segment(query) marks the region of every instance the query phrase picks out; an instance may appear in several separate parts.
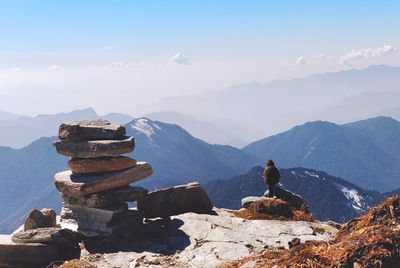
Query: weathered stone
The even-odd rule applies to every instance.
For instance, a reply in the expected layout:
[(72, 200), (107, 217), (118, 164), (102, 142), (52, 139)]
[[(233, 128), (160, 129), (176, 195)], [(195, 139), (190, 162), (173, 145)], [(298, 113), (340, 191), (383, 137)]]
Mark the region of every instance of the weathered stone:
[(75, 158), (71, 159), (68, 163), (70, 170), (74, 173), (94, 173), (116, 171), (121, 170), (133, 167), (136, 165), (137, 161), (128, 157), (119, 156), (117, 157), (110, 157), (88, 158)]
[(117, 156), (121, 154), (132, 152), (134, 149), (134, 141), (133, 137), (127, 137), (125, 136), (119, 140), (102, 140), (80, 141), (74, 141), (62, 140), (54, 141), (53, 143), (58, 153), (64, 155), (69, 156), (75, 158), (87, 158)]
[(51, 224), (51, 227), (56, 227), (57, 225), (57, 216), (55, 210), (50, 208), (44, 208), (40, 210), (41, 213), (50, 220)]
[(117, 205), (118, 204), (126, 202), (132, 202), (137, 200), (148, 194), (148, 190), (140, 187), (133, 187), (128, 185), (123, 187), (112, 189), (100, 192), (79, 197), (64, 195), (62, 197), (63, 201), (67, 206), (72, 205), (82, 206), (89, 207), (98, 208)]
[(112, 124), (106, 120), (98, 119), (100, 120), (90, 120), (76, 121), (69, 123), (61, 124), (59, 128), (59, 138), (62, 140), (78, 141), (99, 140), (106, 140), (119, 139), (127, 132), (124, 126), (117, 124)]
[(73, 247), (71, 248), (79, 247), (78, 242), (79, 242), (76, 237), (71, 230), (64, 229), (51, 227), (52, 228), (41, 228), (28, 230), (19, 232), (12, 235), (12, 241), (15, 243), (34, 243), (53, 244), (60, 245), (66, 247)]
[(241, 201), (242, 206), (243, 208), (247, 208), (253, 203), (257, 201), (262, 201), (268, 199), (265, 197), (250, 196), (243, 198)]
[(136, 211), (128, 210), (126, 205), (112, 208), (102, 209), (81, 207), (77, 206), (63, 207), (61, 214), (61, 227), (64, 228), (81, 233), (86, 236), (94, 236), (114, 233), (124, 228), (133, 228), (137, 227), (143, 223), (143, 217), (142, 213)]
[(19, 268), (30, 268), (45, 267), (54, 261), (59, 260), (66, 260), (78, 258), (80, 257), (80, 248), (67, 248), (63, 246), (52, 244), (33, 243), (21, 244), (12, 242), (11, 235), (0, 235), (0, 267)]
[(189, 212), (202, 213), (211, 213), (213, 206), (207, 195), (198, 182), (186, 184), (152, 192), (143, 198), (138, 200), (138, 209), (143, 212), (145, 217), (149, 218), (162, 217), (168, 217), (173, 215), (177, 215)]
[[(301, 210), (308, 212), (309, 208), (307, 203), (305, 199), (299, 195), (293, 193), (287, 190), (277, 187), (276, 187), (274, 191), (275, 196), (280, 199), (286, 201), (289, 205), (290, 206), (294, 208), (294, 209)], [(264, 196), (268, 196), (269, 191), (267, 190), (264, 194)]]
[(61, 193), (72, 196), (81, 196), (106, 190), (128, 185), (130, 183), (144, 179), (151, 175), (153, 171), (150, 165), (145, 162), (138, 162), (136, 166), (132, 168), (120, 171), (111, 172), (95, 174), (75, 174), (70, 171), (66, 171), (55, 174), (55, 183), (56, 187)]
[[(42, 212), (36, 209), (32, 209), (34, 210), (31, 210), (26, 219), (24, 223), (24, 231), (28, 230), (33, 229), (51, 227), (55, 227), (55, 224), (52, 218), (49, 216), (44, 215)], [(55, 218), (55, 213), (53, 209), (54, 215), (54, 220)]]

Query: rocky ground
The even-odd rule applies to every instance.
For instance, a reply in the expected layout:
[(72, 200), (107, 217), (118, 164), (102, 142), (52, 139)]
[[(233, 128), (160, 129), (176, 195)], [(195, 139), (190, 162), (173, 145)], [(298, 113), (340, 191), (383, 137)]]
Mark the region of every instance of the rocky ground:
[(215, 209), (216, 215), (188, 213), (172, 217), (170, 222), (166, 222), (159, 220), (150, 221), (145, 229), (134, 237), (128, 237), (112, 241), (101, 241), (97, 245), (88, 243), (88, 248), (83, 250), (80, 262), (74, 261), (64, 264), (64, 267), (85, 267), (85, 262), (88, 267), (195, 267), (216, 267), (231, 261), (260, 254), (271, 248), (289, 248), (289, 242), (296, 238), (303, 242), (307, 240), (317, 240), (328, 241), (338, 230), (326, 224), (301, 221), (250, 220), (234, 217), (231, 211), (223, 209)]

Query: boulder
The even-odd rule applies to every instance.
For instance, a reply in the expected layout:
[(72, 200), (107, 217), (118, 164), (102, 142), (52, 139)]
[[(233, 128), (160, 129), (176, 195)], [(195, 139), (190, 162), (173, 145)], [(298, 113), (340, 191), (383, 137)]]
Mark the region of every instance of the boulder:
[(50, 228), (40, 228), (17, 232), (12, 235), (12, 241), (15, 243), (34, 243), (53, 244), (71, 248), (79, 248), (78, 240), (71, 230), (64, 229), (52, 227)]
[(51, 263), (57, 260), (66, 260), (78, 258), (80, 257), (80, 248), (70, 248), (54, 244), (30, 243), (14, 243), (11, 238), (11, 235), (0, 235), (0, 267), (15, 268), (28, 268), (47, 267)]
[[(291, 207), (297, 210), (302, 210), (306, 212), (309, 210), (308, 205), (305, 199), (299, 195), (293, 193), (287, 190), (277, 187), (276, 187), (274, 192), (276, 197), (287, 202)], [(269, 197), (268, 196), (269, 191), (267, 190), (264, 194), (265, 197)]]
[(51, 227), (55, 227), (56, 225), (56, 214), (54, 210), (50, 209), (44, 209), (43, 212), (36, 209), (32, 209), (34, 210), (31, 210), (26, 219), (24, 223), (24, 228), (25, 232), (27, 230), (40, 228)]
[(268, 198), (264, 197), (250, 196), (249, 196), (247, 197), (246, 197), (241, 200), (241, 204), (243, 208), (247, 208), (252, 204), (255, 202), (260, 201), (266, 200)]
[(72, 205), (83, 206), (87, 207), (98, 208), (117, 205), (122, 203), (135, 201), (147, 195), (148, 190), (141, 187), (133, 187), (128, 185), (122, 187), (108, 190), (92, 194), (82, 196), (78, 197), (66, 195), (63, 194), (62, 199), (66, 206)]
[(128, 229), (137, 228), (143, 224), (143, 216), (140, 212), (128, 209), (125, 203), (124, 205), (101, 209), (76, 206), (63, 207), (61, 214), (61, 227), (67, 229), (78, 232), (86, 236), (108, 235), (124, 229)]
[(136, 165), (137, 161), (128, 157), (119, 156), (117, 157), (110, 157), (88, 158), (75, 158), (71, 159), (68, 163), (70, 170), (74, 173), (95, 173), (115, 171), (121, 170), (133, 167)]
[(59, 128), (59, 138), (62, 140), (78, 141), (99, 140), (109, 140), (118, 139), (125, 135), (126, 131), (125, 127), (121, 125), (117, 124), (112, 124), (106, 120), (99, 119), (97, 120), (93, 120), (73, 121), (75, 122), (61, 124)]
[(64, 155), (69, 156), (75, 158), (89, 158), (102, 157), (117, 156), (121, 154), (132, 152), (134, 149), (134, 140), (132, 137), (128, 137), (124, 136), (121, 140), (102, 140), (80, 141), (74, 141), (62, 140), (54, 141), (53, 143), (58, 153)]
[(69, 196), (82, 196), (128, 185), (130, 183), (144, 179), (151, 175), (153, 172), (152, 168), (147, 162), (138, 162), (136, 166), (126, 170), (94, 174), (75, 174), (70, 171), (66, 171), (55, 174), (55, 187), (62, 193)]
[(145, 196), (145, 197), (138, 200), (138, 210), (142, 212), (146, 218), (153, 218), (160, 217), (165, 218), (173, 215), (177, 215), (189, 212), (199, 213), (202, 214), (212, 213), (213, 206), (205, 191), (197, 182), (186, 184), (152, 192)]

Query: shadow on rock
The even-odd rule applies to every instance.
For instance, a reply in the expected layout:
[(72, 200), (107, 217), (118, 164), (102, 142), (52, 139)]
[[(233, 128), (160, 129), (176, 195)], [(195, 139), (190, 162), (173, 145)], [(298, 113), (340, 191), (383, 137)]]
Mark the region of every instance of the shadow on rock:
[(106, 237), (99, 237), (86, 239), (84, 243), (86, 250), (91, 253), (113, 253), (121, 251), (124, 252), (129, 252), (133, 251), (138, 252), (144, 252), (144, 251), (168, 255), (172, 255), (179, 251), (183, 250), (190, 245), (190, 241), (189, 237), (186, 233), (179, 229), (184, 223), (181, 219), (175, 219), (171, 220), (169, 218), (165, 219), (161, 219), (147, 220), (140, 229), (130, 230)]

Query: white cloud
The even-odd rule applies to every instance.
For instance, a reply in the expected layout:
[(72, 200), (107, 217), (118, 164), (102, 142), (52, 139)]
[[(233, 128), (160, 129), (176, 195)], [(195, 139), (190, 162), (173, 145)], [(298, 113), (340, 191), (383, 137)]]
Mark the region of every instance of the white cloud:
[(177, 53), (170, 58), (169, 63), (174, 64), (189, 64), (191, 63), (188, 57), (179, 52)]
[(23, 70), (23, 68), (19, 66), (17, 67), (13, 68), (10, 70), (14, 72), (18, 72), (22, 70)]
[(51, 70), (60, 70), (61, 68), (61, 67), (57, 65), (53, 65), (48, 68)]
[(113, 48), (112, 46), (107, 46), (103, 49), (110, 51), (114, 49)]
[(317, 56), (319, 58), (317, 59), (324, 60), (327, 58), (326, 55), (327, 54), (321, 53)]
[(346, 54), (339, 58), (340, 63), (343, 64), (349, 63), (364, 59), (369, 59), (381, 57), (389, 55), (394, 53), (398, 50), (396, 48), (390, 45), (384, 45), (383, 47), (377, 48), (368, 48), (354, 49)]
[(297, 58), (296, 63), (298, 65), (305, 65), (306, 63), (306, 61), (304, 57), (302, 56), (301, 56)]
[(121, 62), (115, 62), (111, 63), (108, 67), (112, 67), (113, 69), (113, 67), (122, 68), (130, 68), (140, 65), (136, 63), (128, 63), (124, 61), (119, 61)]

